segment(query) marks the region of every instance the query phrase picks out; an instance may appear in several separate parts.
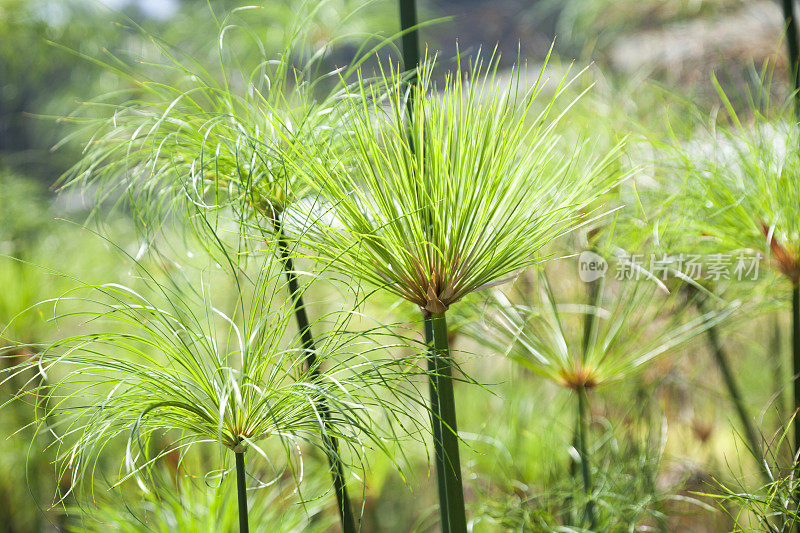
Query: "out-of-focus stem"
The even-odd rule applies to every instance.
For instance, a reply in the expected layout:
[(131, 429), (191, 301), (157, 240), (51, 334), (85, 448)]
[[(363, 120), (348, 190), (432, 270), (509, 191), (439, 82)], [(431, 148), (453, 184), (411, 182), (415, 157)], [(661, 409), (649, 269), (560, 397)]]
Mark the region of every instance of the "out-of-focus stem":
[[(579, 406), (579, 411), (573, 438), (573, 445), (579, 452), (584, 489), (588, 499), (586, 505), (585, 514), (590, 523), (590, 527), (594, 527), (595, 521), (593, 503), (591, 499), (591, 475), (588, 454), (588, 449), (586, 445), (587, 435), (586, 410), (588, 400), (586, 388), (582, 387), (577, 391)], [(587, 299), (588, 304), (591, 308), (584, 316), (582, 347), (582, 355), (584, 365), (588, 358), (592, 339), (596, 325), (597, 309), (600, 304), (602, 289), (600, 280), (586, 282), (588, 294)], [(576, 476), (574, 463), (570, 465), (572, 476)], [(596, 252), (596, 248), (592, 248), (591, 252)]]
[(594, 530), (595, 526), (594, 503), (592, 499), (592, 483), (587, 440), (588, 442), (588, 418), (590, 414), (588, 403), (588, 395), (585, 387), (581, 387), (576, 390), (578, 397), (578, 420), (577, 426), (579, 429), (577, 442), (579, 455), (581, 460), (581, 469), (585, 493), (587, 498), (585, 513), (589, 526), (589, 530)]
[(786, 28), (786, 42), (788, 50), (790, 79), (792, 79), (795, 92), (795, 111), (796, 117), (800, 117), (800, 69), (798, 68), (800, 59), (800, 45), (798, 38), (797, 26), (794, 7), (794, 0), (782, 0), (782, 7), (784, 19), (784, 24)]
[[(729, 358), (720, 340), (718, 330), (715, 325), (706, 330), (708, 345), (715, 362), (722, 376), (730, 398), (733, 403), (752, 454), (759, 466), (759, 470), (766, 481), (770, 481), (769, 473), (765, 464), (761, 440), (753, 425), (749, 415), (741, 392), (730, 365)], [(695, 302), (695, 306), (700, 314), (705, 314), (707, 310), (703, 297), (699, 295)]]
[[(402, 34), (402, 51), (404, 70), (413, 70), (418, 66), (419, 60), (419, 31), (415, 27), (417, 24), (417, 17), (416, 0), (399, 0), (400, 18), (400, 22)], [(414, 87), (415, 75), (409, 80), (411, 89), (407, 103), (407, 109), (410, 123), (412, 112), (414, 94)]]
[(784, 379), (784, 367), (782, 355), (782, 350), (781, 327), (777, 315), (773, 322), (773, 330), (770, 342), (770, 353), (773, 359), (772, 371), (773, 385), (773, 389), (776, 395), (775, 405), (780, 421), (784, 420), (786, 413), (786, 405), (783, 390), (785, 384)]

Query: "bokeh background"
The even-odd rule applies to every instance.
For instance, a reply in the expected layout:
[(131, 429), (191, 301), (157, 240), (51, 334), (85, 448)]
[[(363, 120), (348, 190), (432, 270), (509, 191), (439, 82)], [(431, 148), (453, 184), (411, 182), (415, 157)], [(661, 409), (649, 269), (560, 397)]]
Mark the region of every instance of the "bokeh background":
[[(175, 0), (0, 0), (0, 326), (3, 343), (41, 343), (65, 333), (34, 313), (20, 313), (38, 301), (59, 295), (79, 282), (110, 282), (130, 275), (129, 267), (97, 231), (134, 254), (139, 242), (129, 213), (122, 209), (111, 219), (90, 218), (91, 195), (56, 192), (52, 184), (79, 159), (86, 139), (68, 118), (83, 102), (125, 87), (126, 81), (96, 62), (117, 59), (131, 66), (155, 54), (144, 32), (157, 35), (201, 61), (212, 61), (217, 30), (212, 16), (244, 4), (233, 1)], [(712, 114), (720, 105), (711, 74), (733, 95), (763, 86), (764, 61), (770, 60), (771, 92), (778, 101), (791, 93), (779, 3), (769, 0), (419, 0), (420, 22), (438, 20), (420, 30), (422, 45), (446, 67), (458, 51), (465, 56), (497, 49), (502, 70), (520, 61), (535, 73), (551, 48), (555, 53), (548, 69), (556, 76), (570, 67), (580, 72), (575, 91), (594, 85), (561, 126), (565, 136), (590, 136), (610, 145), (625, 136), (657, 136), (671, 128), (691, 135), (694, 118), (687, 101)], [(699, 342), (660, 360), (634, 380), (599, 392), (594, 407), (595, 455), (607, 500), (616, 502), (620, 531), (728, 531), (733, 523), (724, 508), (702, 493), (715, 493), (719, 484), (758, 480), (751, 459), (739, 436), (733, 411), (706, 344)], [(575, 482), (570, 450), (574, 406), (558, 388), (456, 333), (454, 343), (463, 353), (465, 371), (485, 384), (483, 388), (461, 383), (458, 392), (467, 496), (476, 531), (530, 531), (550, 528)], [(211, 500), (204, 492), (185, 490), (182, 497), (154, 503), (133, 491), (123, 498), (101, 494), (86, 519), (74, 508), (51, 507), (57, 483), (47, 438), (32, 438), (33, 407), (15, 404), (0, 413), (0, 529), (10, 532), (110, 529), (116, 531), (214, 531), (236, 522), (206, 521), (205, 514), (223, 515), (232, 502)], [(785, 410), (789, 334), (784, 301), (773, 302), (754, 317), (725, 328), (724, 340), (755, 422), (767, 436), (775, 431)], [(433, 531), (435, 495), (423, 446), (409, 454), (405, 479), (380, 457), (373, 457), (367, 481), (354, 491), (363, 505), (365, 531)], [(359, 34), (391, 35), (399, 31), (398, 7), (395, 1), (329, 0), (313, 23), (319, 43), (348, 34), (325, 60), (331, 68), (347, 61), (360, 46)], [(259, 495), (259, 509), (284, 531), (334, 528), (335, 511), (323, 497), (301, 507), (292, 502), (292, 479)], [(269, 0), (251, 23), (268, 47), (278, 51), (285, 27), (298, 10), (299, 0)], [(582, 292), (575, 261), (565, 258), (551, 267), (560, 273), (565, 294)], [(649, 164), (645, 148), (629, 153), (631, 166)], [(156, 518), (147, 514), (154, 504), (169, 507), (175, 516)], [(7, 400), (21, 384), (6, 381), (0, 393)], [(399, 308), (389, 299), (373, 302), (374, 311)], [(325, 480), (304, 480), (313, 494)], [(568, 237), (562, 245), (575, 249), (580, 237)], [(323, 288), (316, 298), (324, 303), (332, 298)]]

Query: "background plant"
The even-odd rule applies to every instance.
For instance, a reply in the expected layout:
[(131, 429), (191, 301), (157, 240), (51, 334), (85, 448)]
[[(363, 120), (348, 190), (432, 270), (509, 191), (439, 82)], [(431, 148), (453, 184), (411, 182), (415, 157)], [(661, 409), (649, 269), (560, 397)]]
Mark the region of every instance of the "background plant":
[[(64, 297), (56, 300), (58, 321), (77, 316), (89, 323), (109, 323), (106, 327), (60, 339), (5, 372), (8, 377), (26, 376), (28, 386), (20, 390), (20, 399), (46, 396), (46, 405), (36, 428), (57, 436), (52, 445), (58, 452), (57, 478), (70, 478), (69, 490), (59, 498), (80, 490), (81, 482), (88, 477), (90, 494), (94, 483), (94, 472), (108, 443), (120, 438), (126, 443), (119, 476), (110, 482), (112, 488), (133, 479), (142, 487), (153, 486), (152, 467), (169, 454), (177, 455), (179, 464), (198, 446), (214, 443), (224, 465), (223, 448), (235, 451), (240, 489), (240, 512), (247, 509), (242, 490), (244, 454), (249, 447), (270, 463), (276, 454), (292, 456), (300, 441), (323, 447), (323, 433), (336, 431), (358, 457), (364, 435), (376, 435), (364, 412), (370, 408), (393, 417), (373, 390), (390, 380), (395, 386), (389, 397), (401, 398), (398, 378), (408, 370), (391, 359), (384, 363), (366, 356), (370, 349), (348, 352), (347, 346), (357, 347), (365, 334), (341, 336), (335, 328), (319, 341), (319, 360), (331, 364), (331, 374), (305, 367), (305, 351), (299, 344), (282, 344), (290, 314), (273, 297), (281, 288), (266, 261), (249, 287), (237, 277), (240, 292), (229, 315), (214, 306), (215, 291), (212, 285), (159, 284), (152, 276), (144, 279), (150, 294), (115, 283), (92, 287), (100, 296)], [(332, 424), (327, 424), (316, 407), (321, 397), (329, 407)], [(152, 445), (164, 433), (172, 443), (153, 450)], [(37, 381), (38, 377), (58, 373), (57, 381)], [(189, 295), (200, 299), (200, 307), (193, 307), (187, 302)], [(288, 463), (290, 469), (300, 469), (296, 476), (302, 477), (302, 463)], [(333, 351), (345, 356), (333, 365)], [(392, 367), (400, 372), (393, 378), (385, 371)], [(371, 445), (381, 447), (383, 441), (376, 436)], [(60, 310), (76, 303), (77, 310)]]
[[(564, 45), (587, 51), (578, 63), (592, 65), (561, 97), (564, 105), (591, 83), (594, 88), (577, 102), (556, 128), (568, 147), (590, 133), (595, 149), (610, 146), (632, 130), (661, 138), (670, 126), (684, 147), (706, 137), (687, 107), (701, 106), (707, 122), (717, 100), (707, 90), (708, 72), (715, 70), (729, 92), (757, 86), (761, 68), (748, 61), (779, 51), (772, 95), (788, 94), (779, 5), (771, 2), (742, 3), (723, 0), (669, 3), (647, 0), (634, 6), (581, 3), (588, 25), (568, 25), (575, 42), (566, 43), (564, 30), (552, 33), (551, 18), (533, 12), (535, 5), (511, 0), (497, 2), (422, 3), (421, 8), (458, 17), (419, 34), (430, 51), (443, 46), (440, 57), (454, 55), (456, 38), (465, 55), (499, 45), (504, 54), (498, 76), (517, 58), (517, 40), (523, 41), (521, 87), (532, 85), (554, 36), (564, 62), (552, 56), (544, 77), (559, 80), (572, 57)], [(15, 132), (0, 139), (0, 165), (13, 168), (20, 182), (49, 184), (80, 156), (80, 141), (48, 154), (47, 150), (66, 124), (31, 115), (68, 113), (76, 100), (131, 86), (106, 68), (93, 66), (46, 42), (46, 38), (104, 60), (106, 48), (132, 70), (165, 81), (182, 78), (142, 63), (163, 62), (146, 34), (157, 35), (200, 62), (218, 77), (216, 26), (233, 4), (214, 2), (214, 17), (203, 0), (164, 0), (176, 10), (157, 19), (146, 2), (126, 2), (121, 13), (54, 0), (0, 2), (0, 25), (6, 38), (1, 114)], [(489, 503), (508, 513), (545, 511), (531, 495), (575, 489), (571, 509), (583, 509), (582, 491), (570, 473), (571, 418), (561, 421), (559, 411), (571, 407), (567, 394), (461, 334), (455, 320), (469, 319), (472, 313), (465, 303), (448, 310), (450, 340), (465, 374), (479, 376), (484, 387), (459, 387), (459, 402), (471, 407), (458, 413), (465, 475), (475, 532), (498, 527), (478, 520)], [(656, 432), (662, 415), (668, 437), (655, 476), (667, 499), (653, 509), (664, 510), (665, 530), (726, 531), (734, 527), (724, 512), (682, 502), (693, 492), (708, 492), (715, 479), (733, 488), (740, 477), (753, 494), (757, 488), (752, 460), (739, 443), (736, 414), (705, 343), (698, 343), (653, 362), (645, 372), (592, 395), (594, 479), (601, 478), (605, 421), (613, 421), (616, 434), (644, 423), (639, 412), (629, 413), (631, 399), (657, 413)], [(37, 226), (12, 248), (7, 247), (8, 221), (0, 227), (0, 249), (15, 256), (19, 251), (29, 262), (0, 258), (5, 323), (33, 301), (63, 293), (74, 282), (53, 272), (67, 272), (91, 283), (129, 279), (108, 250), (79, 227), (52, 219), (84, 220), (87, 203), (73, 191), (56, 198), (43, 187), (37, 196), (0, 184), (0, 205), (16, 208)], [(791, 379), (778, 365), (789, 343), (775, 343), (776, 334), (790, 326), (786, 299), (772, 297), (768, 287), (777, 277), (762, 271), (762, 283), (719, 283), (712, 292), (725, 299), (746, 297), (748, 307), (716, 330), (733, 367), (751, 420), (769, 434), (788, 417), (776, 396)], [(435, 500), (433, 485), (426, 484), (430, 458), (416, 442), (405, 442), (394, 451), (407, 459), (409, 468), (401, 474), (382, 453), (365, 450), (371, 472), (363, 483), (350, 478), (363, 497), (363, 528), (387, 531), (435, 528), (435, 509), (419, 504)], [(28, 430), (8, 436), (0, 453), (4, 474), (0, 491), (5, 502), (2, 522), (11, 531), (48, 528), (47, 520), (62, 525), (62, 508), (47, 508), (53, 479), (46, 470), (36, 476), (35, 460), (47, 468), (51, 461), (46, 435), (31, 449)], [(397, 28), (397, 2), (376, 2), (348, 17), (350, 2), (329, 2), (312, 24), (315, 47), (338, 34), (344, 24), (350, 36), (325, 53), (322, 72), (347, 63), (361, 44), (359, 33)], [(280, 0), (227, 19), (245, 23), (266, 47), (264, 55), (244, 32), (227, 33), (226, 44), (245, 65), (262, 56), (277, 57), (283, 48), (283, 31), (303, 3)], [(105, 217), (102, 206), (94, 219), (106, 222), (101, 232), (135, 256), (141, 247), (126, 206)], [(650, 178), (664, 171), (651, 163), (666, 160), (663, 149), (628, 143), (638, 191), (660, 184)], [(359, 310), (380, 322), (413, 321), (413, 312), (387, 290), (373, 294)], [(311, 283), (304, 294), (312, 318), (319, 317), (354, 296), (340, 284)], [(31, 312), (10, 331), (25, 344), (78, 330), (80, 325), (60, 320), (58, 331)], [(574, 275), (574, 262), (558, 260), (548, 266), (566, 300), (582, 303), (586, 290)], [(178, 247), (160, 251), (167, 270), (203, 257), (202, 249)], [(18, 404), (1, 423), (7, 436), (31, 419), (32, 407)], [(319, 502), (323, 519), (336, 523), (332, 498), (317, 499), (318, 490), (306, 485), (302, 499)], [(615, 56), (620, 49), (648, 59), (635, 70), (620, 70)], [(566, 255), (587, 246), (568, 235), (547, 250)], [(326, 468), (306, 468), (304, 480), (321, 489), (329, 484)], [(136, 487), (120, 487), (127, 503), (134, 507), (143, 498)], [(305, 463), (323, 466), (326, 457), (303, 446)], [(746, 125), (750, 105), (731, 96), (731, 101)], [(100, 463), (98, 478), (117, 475), (114, 462)], [(291, 514), (290, 496), (272, 506), (277, 513)], [(249, 462), (250, 474), (270, 471), (256, 460)], [(296, 269), (307, 271), (311, 263), (295, 256)], [(176, 486), (164, 484), (159, 494), (178, 493)], [(226, 232), (238, 234), (238, 225), (226, 219)], [(680, 46), (658, 46), (682, 35)], [(108, 457), (125, 452), (112, 442)], [(646, 497), (630, 488), (631, 501)], [(124, 505), (103, 499), (102, 508)], [(3, 386), (0, 393), (6, 399), (13, 389)], [(86, 114), (107, 112), (86, 106)], [(644, 203), (648, 216), (657, 204)], [(257, 490), (248, 495), (255, 499), (267, 491)], [(696, 55), (702, 49), (719, 59)], [(147, 29), (143, 34), (126, 16)], [(653, 222), (638, 215), (631, 222)], [(24, 464), (31, 457), (27, 480)], [(629, 442), (641, 442), (638, 432)]]
[[(765, 79), (764, 88), (743, 96), (749, 104), (749, 118), (745, 122), (736, 111), (733, 102), (717, 84), (719, 95), (726, 112), (725, 120), (706, 121), (706, 134), (693, 144), (675, 148), (674, 155), (680, 178), (671, 170), (665, 171), (681, 185), (669, 190), (682, 192), (674, 197), (674, 202), (684, 215), (675, 219), (688, 235), (704, 234), (706, 245), (717, 253), (756, 252), (762, 254), (765, 264), (790, 284), (793, 303), (799, 298), (797, 289), (797, 215), (793, 213), (799, 198), (796, 178), (797, 155), (793, 147), (797, 142), (796, 126), (779, 118), (790, 108), (785, 104), (772, 104), (769, 95), (769, 80)], [(800, 364), (800, 346), (796, 341), (800, 336), (800, 311), (796, 312), (792, 303), (792, 343), (795, 390), (794, 405), (798, 405), (796, 374)], [(768, 289), (769, 293), (775, 298), (774, 289)]]
[(486, 313), (482, 328), (471, 330), (476, 338), (493, 340), (496, 346), (526, 368), (571, 391), (577, 402), (574, 445), (577, 450), (586, 498), (585, 510), (577, 522), (591, 531), (598, 526), (588, 440), (591, 417), (589, 394), (599, 386), (630, 377), (653, 359), (680, 346), (730, 314), (730, 308), (691, 318), (673, 307), (682, 305), (675, 298), (663, 297), (659, 305), (653, 305), (659, 291), (669, 292), (651, 281), (631, 281), (610, 289), (601, 277), (590, 304), (567, 304), (557, 298), (546, 276), (543, 272), (538, 279), (538, 289), (521, 303), (515, 303), (496, 290), (493, 304)]
[(735, 481), (726, 483), (717, 481), (713, 487), (716, 491), (708, 495), (731, 517), (734, 525), (733, 532), (755, 531), (786, 532), (795, 531), (800, 521), (796, 506), (797, 483), (795, 474), (797, 469), (797, 463), (785, 465), (783, 447), (792, 448), (791, 443), (785, 442), (792, 431), (790, 426), (796, 422), (793, 416), (787, 424), (780, 427), (769, 436), (765, 463), (767, 467), (768, 479), (762, 486), (756, 486), (739, 474)]

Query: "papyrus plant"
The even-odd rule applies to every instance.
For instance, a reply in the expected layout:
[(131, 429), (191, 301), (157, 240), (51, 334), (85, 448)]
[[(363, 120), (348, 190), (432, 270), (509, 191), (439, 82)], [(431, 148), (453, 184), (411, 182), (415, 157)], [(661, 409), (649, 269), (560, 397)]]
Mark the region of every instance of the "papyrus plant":
[[(761, 272), (760, 258), (756, 254), (736, 253), (727, 266), (728, 258), (720, 254), (716, 241), (708, 236), (697, 236), (697, 228), (687, 227), (686, 218), (692, 219), (692, 213), (674, 207), (682, 198), (682, 188), (675, 190), (660, 182), (656, 187), (643, 188), (633, 204), (639, 204), (635, 213), (630, 210), (617, 212), (615, 245), (629, 251), (649, 250), (651, 268), (657, 272), (645, 273), (658, 283), (676, 281), (687, 296), (687, 304), (692, 304), (701, 315), (731, 299), (747, 298), (750, 309), (740, 311), (736, 317), (745, 320), (752, 313), (761, 311), (764, 306), (759, 294), (764, 292), (757, 278)], [(705, 332), (706, 345), (721, 378), (739, 420), (741, 435), (765, 480), (769, 480), (768, 464), (764, 461), (762, 436), (755, 425), (746, 396), (739, 383), (739, 375), (724, 341), (724, 325), (712, 325)], [(771, 353), (775, 363), (775, 391), (783, 388), (779, 353)], [(713, 271), (715, 258), (721, 258), (722, 270)], [(733, 319), (725, 322), (727, 327), (733, 327)], [(773, 340), (771, 351), (775, 352)], [(675, 195), (671, 202), (669, 195)], [(703, 258), (709, 261), (703, 265)]]
[[(35, 428), (55, 435), (56, 476), (70, 480), (68, 493), (90, 493), (99, 485), (103, 461), (111, 461), (115, 441), (125, 452), (117, 458), (121, 474), (111, 481), (111, 489), (133, 479), (145, 490), (159, 490), (150, 473), (166, 455), (177, 455), (181, 463), (195, 448), (209, 447), (220, 452), (224, 467), (233, 455), (235, 462), (241, 531), (248, 531), (245, 456), (261, 456), (267, 463), (297, 467), (301, 442), (331, 453), (329, 442), (335, 436), (357, 462), (365, 444), (383, 450), (386, 441), (378, 436), (370, 415), (392, 418), (402, 393), (405, 372), (414, 366), (398, 364), (398, 359), (375, 356), (376, 347), (390, 343), (369, 341), (369, 333), (346, 333), (347, 313), (326, 318), (333, 323), (316, 345), (316, 367), (309, 368), (303, 340), (289, 332), (292, 301), (285, 297), (280, 269), (269, 256), (249, 277), (235, 269), (222, 280), (209, 269), (197, 279), (182, 281), (173, 272), (168, 279), (150, 277), (146, 270), (136, 270), (142, 278), (132, 286), (115, 283), (77, 289), (38, 308), (54, 310), (53, 325), (79, 319), (83, 331), (65, 336), (48, 345), (38, 346), (30, 357), (4, 372), (4, 383), (26, 377), (16, 399), (44, 402)], [(173, 443), (166, 447), (150, 446), (166, 433)], [(215, 469), (204, 463), (198, 476)]]
[[(346, 150), (331, 157), (306, 156), (299, 171), (320, 190), (320, 196), (296, 214), (305, 230), (305, 246), (337, 269), (377, 285), (418, 306), (425, 320), (425, 333), (434, 350), (431, 380), (434, 442), (439, 475), (442, 522), (445, 532), (466, 530), (446, 316), (448, 309), (468, 294), (513, 278), (518, 271), (535, 262), (537, 250), (588, 217), (580, 210), (618, 179), (614, 166), (617, 148), (597, 158), (586, 157), (584, 146), (560, 146), (554, 128), (560, 117), (554, 101), (568, 83), (563, 78), (550, 95), (541, 99), (545, 70), (531, 88), (521, 90), (517, 75), (504, 82), (496, 73), (496, 62), (478, 60), (462, 72), (460, 63), (438, 86), (432, 76), (434, 61), (429, 58), (420, 66), (410, 88), (393, 65), (384, 68), (377, 83), (360, 83), (348, 95), (349, 110), (341, 127), (348, 130)], [(406, 118), (407, 103), (415, 120), (409, 125)], [(412, 102), (407, 101), (409, 92), (416, 94)]]
[[(251, 27), (245, 15), (256, 7), (236, 9), (218, 23), (217, 48), (208, 61), (197, 60), (153, 35), (143, 34), (157, 59), (131, 68), (120, 58), (106, 63), (97, 61), (130, 88), (86, 102), (71, 116), (63, 119), (80, 125), (64, 142), (87, 139), (83, 158), (60, 179), (61, 188), (82, 187), (85, 194), (92, 193), (95, 206), (128, 201), (139, 221), (155, 228), (172, 215), (194, 214), (200, 231), (211, 222), (231, 231), (272, 231), (287, 205), (310, 190), (307, 183), (297, 180), (287, 170), (284, 158), (296, 144), (310, 152), (321, 154), (316, 145), (330, 147), (340, 139), (336, 126), (341, 123), (337, 103), (343, 95), (341, 79), (346, 79), (368, 55), (357, 55), (349, 67), (326, 71), (323, 60), (342, 36), (320, 42), (312, 38), (323, 2), (308, 11), (309, 3), (300, 2), (305, 9), (282, 31), (283, 47), (275, 53), (266, 52), (255, 25)], [(239, 53), (243, 34), (251, 44)], [(386, 41), (376, 41), (375, 50)]]
[(695, 316), (689, 314), (682, 295), (669, 293), (651, 280), (607, 283), (604, 278), (594, 282), (593, 301), (587, 304), (568, 303), (551, 286), (543, 270), (538, 276), (536, 291), (519, 301), (512, 301), (498, 289), (494, 291), (483, 321), (470, 330), (475, 339), (504, 353), (524, 367), (539, 374), (573, 394), (577, 403), (575, 440), (587, 502), (582, 523), (592, 531), (597, 527), (594, 502), (588, 439), (591, 419), (590, 394), (598, 388), (628, 378), (638, 373), (653, 359), (680, 347), (710, 327), (729, 316), (737, 304)]
[[(282, 215), (287, 206), (310, 190), (308, 183), (295, 179), (285, 159), (299, 144), (308, 152), (318, 154), (317, 143), (333, 150), (338, 141), (340, 79), (349, 77), (349, 69), (325, 72), (322, 62), (337, 38), (311, 47), (317, 20), (326, 7), (322, 4), (302, 3), (298, 16), (283, 30), (284, 46), (275, 56), (266, 56), (256, 28), (246, 25), (246, 20), (232, 12), (219, 23), (217, 67), (186, 56), (154, 37), (150, 39), (162, 62), (132, 72), (113, 62), (106, 66), (132, 84), (131, 98), (120, 104), (92, 103), (108, 118), (88, 120), (85, 129), (91, 137), (82, 160), (63, 178), (64, 186), (78, 186), (95, 191), (96, 204), (127, 200), (149, 240), (166, 219), (188, 219), (194, 230), (207, 237), (208, 252), (218, 252), (229, 232), (239, 234), (239, 246), (250, 250), (262, 241), (278, 240), (277, 251), (283, 262), (290, 292), (295, 301), (295, 316), (307, 353), (309, 369), (317, 368), (312, 334), (292, 256), (293, 247), (284, 234)], [(338, 443), (334, 437), (329, 443), (333, 481), (345, 531), (354, 533), (356, 526), (347, 492), (342, 465), (336, 461)], [(259, 53), (241, 60), (234, 43), (241, 43), (243, 35)], [(354, 69), (366, 56), (358, 56), (349, 68)], [(319, 406), (324, 418), (327, 408)]]
[[(675, 156), (675, 167), (663, 170), (674, 182), (667, 181), (671, 190), (679, 192), (671, 205), (683, 215), (678, 218), (687, 237), (700, 236), (706, 241), (705, 245), (716, 253), (732, 253), (747, 252), (762, 254), (766, 266), (783, 279), (791, 296), (794, 409), (800, 406), (800, 265), (800, 151), (800, 130), (795, 122), (781, 119), (791, 107), (771, 105), (766, 89), (758, 90), (751, 101), (745, 103), (750, 117), (746, 120), (739, 117), (731, 100), (717, 84), (719, 96), (726, 112), (723, 116), (706, 117), (706, 129), (701, 129), (690, 143), (675, 139), (669, 154)], [(800, 426), (795, 424), (794, 447), (800, 443)], [(779, 295), (778, 287), (769, 291)]]

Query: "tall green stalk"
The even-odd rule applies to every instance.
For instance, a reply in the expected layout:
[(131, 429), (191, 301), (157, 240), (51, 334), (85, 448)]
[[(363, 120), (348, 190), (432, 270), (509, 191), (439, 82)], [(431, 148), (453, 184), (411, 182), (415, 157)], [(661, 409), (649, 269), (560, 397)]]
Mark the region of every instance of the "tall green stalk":
[[(716, 326), (712, 326), (706, 330), (706, 334), (710, 350), (716, 364), (722, 376), (730, 398), (733, 403), (741, 424), (746, 439), (759, 466), (759, 471), (766, 482), (770, 482), (770, 476), (765, 463), (760, 438), (751, 421), (740, 389), (731, 368), (728, 356), (722, 345)], [(700, 314), (706, 314), (707, 310), (705, 304), (700, 298), (695, 301), (695, 306)]]
[(419, 62), (419, 40), (418, 31), (415, 27), (417, 24), (417, 19), (416, 0), (399, 0), (400, 20), (402, 35), (402, 43), (403, 65), (406, 70), (415, 68)]
[[(800, 405), (800, 367), (800, 285), (794, 285), (792, 289), (792, 343), (793, 365), (793, 394), (794, 404), (793, 406), (796, 411)], [(794, 440), (795, 450), (800, 449), (800, 421), (797, 420), (797, 414), (795, 414), (794, 425)]]
[(582, 478), (583, 478), (584, 489), (587, 499), (585, 514), (588, 521), (590, 530), (594, 530), (595, 524), (594, 503), (592, 499), (592, 483), (588, 447), (588, 418), (590, 415), (588, 404), (588, 395), (586, 387), (581, 386), (576, 391), (578, 398), (578, 418), (577, 422), (578, 432), (578, 452), (580, 456)]
[[(404, 71), (412, 70), (416, 69), (419, 63), (419, 30), (415, 28), (417, 24), (417, 17), (416, 0), (399, 0), (400, 21), (402, 36), (402, 51)], [(410, 125), (413, 113), (415, 82), (416, 75), (414, 71), (409, 82), (410, 93), (407, 100), (406, 108)], [(411, 146), (413, 150), (413, 140)]]
[(800, 116), (800, 44), (798, 41), (798, 35), (796, 19), (794, 11), (794, 0), (782, 0), (782, 5), (785, 27), (786, 25), (786, 39), (789, 57), (790, 77), (792, 79), (795, 92), (795, 108), (796, 116)]
[[(586, 414), (588, 398), (585, 385), (577, 389), (579, 407), (578, 418), (575, 430), (574, 441), (579, 452), (584, 489), (587, 497), (585, 515), (589, 521), (590, 527), (594, 527), (595, 518), (592, 497), (592, 486), (587, 444), (587, 431)], [(597, 312), (588, 312), (584, 318), (584, 327), (582, 343), (583, 365), (590, 357), (589, 351), (592, 341), (592, 337), (596, 324)], [(589, 305), (597, 309), (601, 305), (602, 284), (602, 278), (587, 283)], [(596, 253), (597, 249), (593, 247), (591, 251)]]
[[(316, 348), (301, 292), (298, 279), (280, 221), (276, 218), (274, 222), (275, 231), (278, 238), (278, 246), (291, 297), (293, 301), (294, 314), (301, 337), (302, 346), (305, 352), (305, 362), (313, 377), (318, 377), (320, 373), (317, 363)], [(330, 467), (343, 533), (355, 533), (357, 529), (346, 485), (343, 466), (339, 453), (338, 439), (330, 435), (327, 431), (323, 433), (323, 442)], [(326, 428), (331, 430), (331, 423), (330, 410), (324, 402), (318, 401), (317, 406)]]
[(776, 391), (775, 408), (778, 414), (779, 420), (783, 420), (786, 413), (786, 406), (783, 392), (785, 380), (784, 376), (782, 356), (781, 326), (777, 316), (773, 319), (772, 334), (770, 341), (770, 350), (773, 360), (772, 368), (773, 390)]
[(245, 469), (244, 452), (235, 452), (235, 456), (237, 477), (238, 508), (239, 520), (239, 529), (240, 533), (249, 533), (248, 508), (247, 503)]
[[(786, 30), (786, 38), (789, 55), (789, 69), (790, 77), (793, 81), (795, 110), (795, 120), (800, 119), (800, 43), (798, 39), (797, 24), (794, 9), (794, 0), (782, 0), (782, 7)], [(800, 362), (800, 287), (795, 283), (792, 289), (792, 336), (793, 374), (794, 441), (795, 453), (800, 447), (800, 424), (797, 419), (797, 410), (800, 406)], [(797, 504), (800, 509), (800, 497), (796, 496)], [(795, 530), (800, 531), (800, 526)]]
[[(426, 313), (424, 317), (425, 341), (429, 348), (428, 361), (431, 419), (438, 495), (440, 506), (440, 520), (443, 533), (466, 531), (466, 519), (460, 468), (459, 454), (448, 335), (445, 314), (433, 315)], [(415, 69), (419, 63), (419, 34), (416, 28), (417, 22), (416, 0), (399, 0), (400, 20), (402, 35), (403, 66), (405, 70)], [(408, 123), (410, 128), (413, 118), (415, 80), (411, 78), (409, 85), (411, 92), (407, 100)], [(413, 139), (409, 135), (410, 148), (414, 150)]]
[[(425, 343), (429, 347), (428, 356), (429, 387), (432, 433), (433, 432), (435, 468), (437, 479), (437, 487), (441, 511), (445, 509), (447, 504), (447, 497), (443, 451), (443, 446), (441, 436), (441, 413), (439, 406), (437, 390), (439, 390), (438, 379), (437, 359), (434, 352), (433, 343), (433, 322), (430, 315), (424, 315), (424, 322)], [(441, 516), (442, 531), (450, 531), (446, 513), (442, 511)]]
[[(431, 367), (431, 404), (433, 412), (432, 421), (435, 451), (437, 458), (437, 477), (439, 484), (440, 510), (442, 517), (442, 532), (447, 533), (466, 533), (466, 516), (461, 474), (456, 415), (452, 375), (452, 361), (450, 353), (446, 314), (431, 313), (426, 319), (426, 324), (430, 324), (430, 333), (432, 338)], [(437, 410), (440, 420), (436, 420)], [(440, 436), (437, 441), (437, 430)]]

